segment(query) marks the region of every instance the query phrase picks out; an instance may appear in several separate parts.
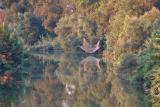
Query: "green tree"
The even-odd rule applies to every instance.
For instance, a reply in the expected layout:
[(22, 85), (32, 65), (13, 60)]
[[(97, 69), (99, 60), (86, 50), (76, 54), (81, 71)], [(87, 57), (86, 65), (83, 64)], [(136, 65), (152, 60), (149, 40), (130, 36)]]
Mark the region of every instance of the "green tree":
[(160, 51), (159, 47), (160, 43), (160, 30), (158, 29), (154, 31), (153, 32), (151, 38), (147, 40), (144, 46), (144, 50), (140, 53), (138, 60), (139, 65), (138, 66), (136, 75), (135, 75), (133, 80), (137, 83), (139, 83), (143, 84), (145, 88), (149, 88), (147, 87), (149, 86), (151, 81), (149, 75), (153, 74), (152, 69), (156, 66), (160, 67)]
[(33, 45), (40, 40), (42, 39), (40, 38), (44, 35), (45, 35), (46, 32), (42, 26), (42, 22), (39, 18), (35, 16), (31, 16), (27, 13), (23, 14), (25, 15), (19, 15), (18, 17), (17, 26), (14, 30), (14, 32), (18, 37), (18, 38), (22, 40), (22, 43), (29, 45)]
[[(5, 59), (7, 61), (3, 62), (4, 61), (0, 62), (0, 75), (2, 79), (4, 76), (8, 76), (13, 79), (11, 79), (6, 81), (1, 81), (0, 79), (0, 105), (4, 106), (5, 107), (10, 107), (18, 101), (20, 97), (23, 93), (24, 92), (25, 84), (24, 82), (29, 73), (27, 70), (30, 64), (29, 63), (28, 55), (27, 55), (22, 46), (18, 41), (17, 37), (7, 29), (7, 26), (6, 28), (2, 28), (1, 32), (0, 33), (0, 55), (6, 56)], [(3, 29), (4, 29), (6, 30), (4, 31)]]
[(67, 50), (73, 49), (77, 49), (75, 48), (81, 45), (81, 41), (84, 37), (88, 39), (88, 40), (92, 40), (92, 39), (97, 37), (100, 36), (96, 34), (97, 32), (97, 28), (98, 30), (96, 23), (88, 18), (87, 17), (76, 14), (72, 14), (74, 15), (64, 17), (62, 18), (61, 19), (57, 25), (56, 29), (55, 30), (55, 31), (58, 36), (56, 41), (58, 41), (61, 46), (65, 49), (69, 49)]

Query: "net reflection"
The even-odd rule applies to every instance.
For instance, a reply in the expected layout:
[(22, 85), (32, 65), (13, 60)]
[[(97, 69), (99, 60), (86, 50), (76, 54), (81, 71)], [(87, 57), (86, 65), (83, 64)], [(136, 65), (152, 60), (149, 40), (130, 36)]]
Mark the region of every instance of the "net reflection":
[(86, 68), (92, 68), (90, 69), (95, 68), (96, 68), (96, 69), (94, 70), (92, 71), (95, 71), (98, 67), (98, 70), (102, 70), (101, 69), (100, 64), (100, 59), (97, 58), (92, 56), (89, 56), (81, 61), (80, 62), (80, 69), (81, 67), (83, 71), (87, 71), (88, 69)]

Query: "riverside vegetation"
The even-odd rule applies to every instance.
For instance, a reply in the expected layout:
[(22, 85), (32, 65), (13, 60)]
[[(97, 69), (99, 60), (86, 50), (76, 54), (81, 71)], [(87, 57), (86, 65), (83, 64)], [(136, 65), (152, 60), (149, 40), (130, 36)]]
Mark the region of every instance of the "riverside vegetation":
[[(26, 106), (30, 102), (34, 103), (29, 100), (29, 96), (25, 96), (26, 100), (25, 105), (19, 103), (24, 95), (26, 89), (30, 88), (27, 84), (29, 81), (33, 72), (38, 69), (39, 71), (46, 70), (48, 80), (39, 80), (45, 87), (49, 87), (48, 90), (34, 85), (35, 90), (42, 91), (45, 93), (42, 99), (47, 101), (51, 100), (58, 101), (52, 96), (58, 96), (62, 96), (60, 92), (64, 87), (63, 85), (66, 81), (71, 81), (61, 75), (57, 81), (58, 77), (50, 78), (50, 68), (57, 69), (58, 65), (58, 61), (51, 61), (51, 66), (48, 66), (46, 62), (42, 64), (41, 62), (34, 62), (31, 54), (30, 49), (39, 46), (40, 50), (47, 45), (48, 49), (56, 48), (64, 51), (64, 53), (71, 52), (76, 53), (82, 44), (82, 39), (85, 38), (89, 41), (96, 43), (101, 37), (102, 39), (100, 46), (103, 51), (103, 59), (109, 66), (109, 72), (115, 74), (111, 76), (116, 83), (113, 82), (113, 86), (118, 86), (121, 84), (117, 80), (117, 75), (132, 86), (134, 90), (134, 94), (138, 100), (138, 107), (160, 107), (160, 9), (160, 0), (0, 0), (0, 106), (5, 107), (32, 107), (30, 106), (37, 107), (39, 103)], [(108, 97), (106, 92), (102, 93), (101, 89), (105, 89), (102, 80), (110, 77), (105, 76), (86, 91), (82, 93), (81, 98), (76, 97), (78, 101), (72, 105), (76, 107), (108, 107), (104, 99)], [(116, 96), (111, 97), (121, 104), (116, 103), (112, 105), (110, 100), (110, 107), (114, 106), (117, 107), (128, 107), (122, 104), (126, 98), (117, 99), (119, 98)], [(50, 92), (56, 93), (56, 89), (50, 90), (53, 84), (57, 84), (60, 88), (56, 95), (49, 96)], [(61, 63), (59, 70), (62, 71), (66, 68), (62, 67), (68, 63)], [(127, 101), (131, 102), (129, 97), (124, 93), (118, 96), (126, 96)], [(77, 70), (76, 65), (68, 64), (68, 66), (74, 66), (71, 71)], [(97, 99), (95, 103), (91, 100), (87, 100), (91, 97)], [(78, 61), (80, 56), (72, 56)], [(61, 61), (70, 60), (66, 58), (60, 58)], [(60, 106), (56, 102), (54, 106)], [(88, 94), (88, 98), (83, 97)], [(116, 91), (120, 88), (114, 89)], [(45, 84), (46, 81), (49, 84)], [(100, 89), (96, 88), (100, 86)], [(80, 96), (80, 92), (77, 96)], [(46, 100), (44, 96), (47, 96)], [(61, 97), (57, 99), (62, 99)], [(33, 92), (34, 94), (38, 94)]]

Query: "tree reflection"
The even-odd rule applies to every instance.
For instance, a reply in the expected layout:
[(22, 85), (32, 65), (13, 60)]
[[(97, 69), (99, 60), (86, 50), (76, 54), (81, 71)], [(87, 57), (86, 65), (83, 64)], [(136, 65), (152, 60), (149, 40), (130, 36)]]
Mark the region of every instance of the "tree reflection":
[[(64, 86), (54, 75), (55, 70), (57, 67), (57, 63), (53, 61), (49, 63), (41, 61), (43, 63), (39, 62), (36, 64), (37, 68), (37, 73), (32, 76), (32, 79), (30, 83), (28, 89), (27, 87), (26, 92), (21, 102), (18, 106), (19, 107), (60, 107), (61, 103), (60, 101), (61, 101), (64, 88)], [(36, 77), (40, 72), (40, 74), (39, 78)], [(39, 63), (43, 64), (43, 68), (42, 66), (37, 66), (41, 64)], [(35, 70), (35, 67), (34, 68)], [(39, 69), (40, 68), (42, 69)]]
[[(101, 70), (100, 63), (100, 59), (96, 58), (92, 56), (88, 56), (88, 57), (84, 59), (80, 62), (80, 67), (84, 70), (82, 71), (87, 71), (87, 66), (91, 65), (93, 66), (89, 68), (91, 68), (95, 67), (99, 69), (97, 70)], [(96, 69), (95, 71), (97, 71)], [(93, 69), (93, 71), (94, 71), (94, 70)]]
[[(101, 63), (101, 59), (99, 59), (93, 56), (90, 56), (85, 58), (85, 55), (80, 56), (78, 57), (80, 58), (76, 59), (74, 58), (78, 56), (74, 56), (69, 54), (62, 54), (58, 56), (54, 55), (54, 60), (56, 60), (60, 63), (54, 63), (57, 61), (53, 61), (53, 63), (47, 63), (47, 59), (45, 64), (43, 61), (43, 68), (41, 68), (43, 74), (41, 78), (35, 80), (33, 79), (30, 84), (26, 91), (26, 92), (21, 102), (18, 107), (44, 107), (42, 106), (49, 107), (138, 107), (137, 101), (135, 96), (130, 92), (132, 92), (131, 87), (126, 89), (123, 85), (130, 86), (127, 84), (123, 84), (119, 78), (112, 71), (108, 70), (106, 71), (103, 67)], [(84, 71), (84, 67), (85, 65), (86, 69)]]
[(75, 85), (76, 89), (75, 94), (69, 95), (65, 95), (65, 99), (62, 101), (64, 101), (69, 105), (71, 105), (71, 107), (138, 107), (137, 100), (136, 102), (136, 97), (131, 93), (133, 90), (128, 89), (128, 92), (123, 85), (130, 85), (128, 84), (122, 84), (120, 79), (111, 71), (103, 71), (103, 67), (100, 62), (100, 59), (97, 58), (92, 56), (88, 56), (90, 57), (82, 58), (78, 63), (74, 62), (74, 59), (67, 61), (67, 57), (59, 64), (59, 68), (57, 68), (56, 73), (56, 74), (60, 81), (64, 84), (70, 84)]

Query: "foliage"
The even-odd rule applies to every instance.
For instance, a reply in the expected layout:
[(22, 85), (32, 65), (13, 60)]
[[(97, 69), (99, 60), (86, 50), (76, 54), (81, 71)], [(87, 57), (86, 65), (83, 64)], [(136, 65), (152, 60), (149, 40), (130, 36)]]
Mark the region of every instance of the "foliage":
[(150, 37), (152, 29), (153, 29), (153, 23), (157, 18), (159, 15), (160, 14), (158, 9), (154, 8), (153, 7), (150, 11), (143, 13), (145, 14), (140, 16), (140, 17), (129, 15), (131, 14), (126, 15), (125, 11), (121, 11), (117, 12), (117, 13), (111, 21), (110, 26), (111, 31), (108, 33), (110, 33), (108, 37), (107, 38), (109, 42), (108, 43), (108, 47), (112, 50), (114, 54), (115, 62), (119, 62), (120, 59), (121, 61), (121, 57), (127, 53), (133, 53), (137, 54), (141, 49), (146, 39), (147, 39)]
[(154, 66), (160, 65), (159, 64), (160, 59), (159, 54), (159, 46), (158, 48), (159, 44), (159, 29), (157, 30), (152, 33), (152, 37), (147, 41), (146, 40), (145, 47), (144, 51), (140, 54), (139, 59), (139, 65), (137, 71), (138, 69), (138, 76), (137, 74), (138, 78), (137, 76), (136, 81), (140, 82), (144, 82), (144, 79), (146, 78), (143, 78), (147, 76), (144, 76), (148, 74), (146, 73), (150, 73), (150, 74), (153, 72), (150, 72)]
[(61, 19), (57, 25), (57, 26), (55, 30), (56, 34), (58, 35), (57, 40), (58, 38), (57, 42), (59, 42), (64, 49), (68, 50), (75, 49), (81, 45), (82, 44), (81, 40), (83, 39), (81, 38), (87, 38), (88, 40), (92, 40), (92, 39), (97, 37), (100, 36), (95, 33), (97, 33), (97, 29), (98, 29), (95, 22), (84, 16), (79, 15), (75, 14), (72, 14), (74, 15), (64, 17), (62, 18)]
[(30, 15), (26, 14), (23, 16), (19, 16), (18, 18), (17, 27), (15, 31), (16, 35), (22, 40), (23, 40), (24, 44), (33, 45), (35, 41), (36, 42), (39, 38), (40, 39), (39, 35), (37, 35), (35, 30), (36, 30), (36, 27), (34, 31), (34, 29), (32, 29), (30, 23), (29, 16)]
[[(0, 53), (1, 57), (0, 62), (0, 73), (3, 75), (7, 74), (11, 75), (20, 80), (24, 78), (25, 73), (19, 71), (26, 71), (21, 68), (25, 68), (24, 65), (29, 66), (29, 61), (25, 52), (24, 47), (30, 45), (35, 45), (45, 40), (50, 44), (64, 48), (66, 52), (77, 50), (82, 44), (82, 38), (86, 38), (88, 42), (96, 43), (101, 36), (103, 36), (103, 40), (107, 40), (107, 49), (103, 56), (112, 61), (111, 61), (116, 68), (117, 65), (123, 66), (123, 71), (125, 72), (131, 71), (132, 68), (137, 68), (132, 80), (135, 84), (141, 85), (140, 89), (145, 88), (153, 90), (157, 90), (157, 85), (154, 84), (157, 78), (157, 68), (159, 71), (160, 47), (159, 43), (160, 27), (159, 29), (160, 21), (160, 10), (153, 6), (159, 7), (160, 0), (3, 0), (2, 3), (4, 9), (6, 9), (6, 21), (12, 33), (5, 31), (5, 33), (0, 33)], [(86, 98), (86, 102), (80, 99), (82, 101), (79, 103), (86, 103), (79, 106), (93, 106), (89, 104), (92, 100), (91, 101)], [(153, 99), (153, 106), (159, 104), (152, 91), (150, 93)], [(138, 93), (141, 100), (142, 105), (146, 106), (144, 102), (145, 98), (143, 97), (145, 96)], [(98, 99), (96, 91), (99, 90), (94, 88), (93, 92), (89, 92)], [(105, 41), (100, 43), (100, 44), (104, 50), (106, 48)], [(58, 36), (55, 38), (44, 38), (49, 35), (53, 36)], [(151, 79), (152, 72), (155, 78), (156, 79), (152, 80)], [(77, 71), (77, 68), (71, 68), (72, 71)], [(78, 58), (73, 56), (76, 60), (80, 60)], [(134, 53), (135, 57), (126, 55), (133, 55)], [(3, 32), (3, 29), (0, 29), (0, 32)], [(99, 106), (98, 105), (95, 101), (95, 105)], [(7, 55), (6, 59), (3, 57)], [(15, 88), (16, 91), (20, 89)], [(50, 91), (45, 93), (49, 94)], [(64, 68), (61, 70), (64, 71)], [(113, 70), (116, 70), (114, 67)], [(45, 86), (45, 83), (42, 84)], [(62, 60), (66, 60), (65, 58)], [(69, 68), (65, 68), (68, 70)], [(45, 91), (45, 89), (41, 89)]]
[(6, 27), (4, 32), (3, 29), (0, 33), (0, 55), (4, 55), (8, 56), (4, 59), (7, 61), (3, 62), (4, 61), (0, 62), (0, 75), (2, 78), (6, 76), (8, 76), (13, 79), (10, 79), (2, 82), (2, 80), (0, 80), (1, 84), (0, 85), (0, 104), (4, 105), (5, 107), (9, 107), (12, 105), (10, 104), (16, 103), (19, 98), (23, 93), (25, 85), (24, 86), (24, 81), (29, 73), (27, 70), (27, 67), (29, 67), (29, 63), (27, 54), (25, 52), (22, 47), (22, 46), (18, 41), (16, 37), (9, 31), (8, 31)]
[[(140, 19), (141, 19), (143, 23), (141, 26), (143, 30), (139, 31), (145, 31), (147, 36), (148, 37), (143, 38), (142, 40), (144, 41), (141, 45), (139, 49), (137, 49), (138, 53), (137, 63), (138, 61), (136, 73), (132, 76), (132, 83), (136, 86), (136, 90), (138, 93), (138, 90), (147, 90), (151, 88), (154, 87), (154, 86), (151, 87), (152, 77), (151, 75), (155, 72), (152, 71), (156, 71), (153, 69), (158, 66), (159, 68), (160, 66), (160, 59), (159, 55), (160, 51), (159, 46), (159, 33), (159, 15), (157, 18), (157, 15), (151, 15), (152, 12), (151, 11), (143, 15)], [(150, 33), (146, 32), (145, 29), (144, 24), (151, 26), (146, 29), (154, 30), (153, 31), (150, 37)], [(145, 94), (141, 96), (138, 96), (139, 99), (144, 100), (145, 100), (146, 96)], [(131, 39), (132, 38), (137, 36), (138, 38), (143, 35), (145, 34), (137, 34), (133, 36), (131, 36)], [(143, 22), (146, 20), (150, 20), (152, 24), (150, 25)], [(148, 105), (146, 100), (146, 102), (140, 102), (141, 106)], [(154, 23), (153, 21), (151, 17), (150, 17), (146, 15), (150, 15), (149, 14), (154, 17)], [(126, 43), (125, 41), (129, 40), (130, 36), (124, 41), (121, 43)], [(138, 31), (137, 30), (133, 32), (128, 36), (135, 34), (134, 33)], [(153, 102), (155, 103), (159, 103), (158, 102), (154, 102), (155, 101), (154, 98), (152, 97)], [(128, 48), (126, 51), (127, 53), (129, 52)], [(135, 41), (137, 45), (137, 42), (139, 39)], [(135, 27), (138, 27), (138, 25), (135, 25)], [(133, 52), (134, 51), (130, 51), (132, 54)], [(124, 37), (122, 36), (120, 39), (121, 39)], [(129, 43), (134, 43), (133, 41)], [(138, 24), (141, 24), (139, 21)], [(152, 29), (150, 28), (152, 25)], [(123, 27), (125, 28), (129, 27), (127, 26), (128, 27)], [(124, 70), (121, 71), (125, 71), (125, 68)], [(155, 11), (154, 8), (153, 11)], [(123, 47), (121, 46), (120, 46), (121, 48)], [(139, 27), (138, 29), (140, 30)], [(132, 31), (131, 28), (130, 30)], [(131, 25), (133, 25), (132, 23)], [(122, 53), (124, 53), (123, 51)], [(118, 54), (119, 56), (119, 53)]]
[(160, 103), (160, 81), (159, 83), (160, 79), (160, 71), (159, 73), (160, 69), (160, 66), (156, 67), (154, 67), (152, 71), (153, 73), (152, 78), (153, 76), (153, 80), (151, 82), (151, 86), (150, 93), (152, 100), (152, 107), (159, 107)]
[(17, 26), (14, 32), (15, 32), (18, 37), (23, 41), (22, 44), (24, 41), (24, 44), (31, 45), (32, 45), (39, 41), (40, 39), (41, 41), (41, 37), (45, 35), (46, 35), (47, 31), (45, 31), (42, 25), (42, 23), (41, 19), (35, 16), (31, 16), (27, 13), (23, 14), (25, 15), (20, 15), (18, 18)]
[(30, 3), (33, 10), (33, 13), (41, 19), (43, 24), (46, 30), (47, 29), (49, 31), (54, 32), (54, 30), (56, 26), (56, 24), (62, 16), (64, 16), (67, 11), (66, 5), (68, 5), (69, 1), (67, 0), (54, 0), (50, 1), (52, 0), (39, 1), (35, 1), (29, 0)]

